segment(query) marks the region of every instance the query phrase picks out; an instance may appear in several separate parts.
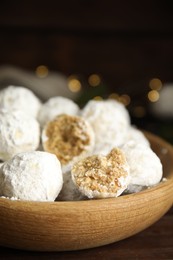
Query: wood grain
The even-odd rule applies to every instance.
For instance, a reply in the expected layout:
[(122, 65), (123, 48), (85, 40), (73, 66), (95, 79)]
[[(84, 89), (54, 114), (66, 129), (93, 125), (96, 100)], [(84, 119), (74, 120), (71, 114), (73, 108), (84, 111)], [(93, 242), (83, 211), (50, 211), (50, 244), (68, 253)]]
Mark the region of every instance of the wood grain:
[(121, 196), (117, 198), (97, 200), (73, 202), (37, 202), (11, 201), (7, 199), (0, 199), (0, 245), (15, 248), (39, 251), (59, 251), (83, 249), (101, 246), (115, 242), (131, 236), (145, 229), (161, 218), (170, 208), (173, 202), (173, 167), (172, 163), (173, 157), (173, 147), (158, 137), (151, 134), (147, 133), (149, 139), (155, 152), (158, 154), (162, 161), (164, 169), (164, 176), (168, 179), (155, 187), (135, 194)]
[(159, 221), (143, 231), (129, 238), (104, 246), (95, 248), (76, 251), (54, 252), (42, 252), (22, 250), (11, 249), (11, 248), (0, 247), (0, 258), (3, 259), (57, 259), (63, 260), (68, 259), (81, 260), (86, 260), (90, 259), (92, 260), (101, 259), (105, 260), (110, 259), (173, 259), (173, 220), (172, 222), (173, 214), (173, 206)]

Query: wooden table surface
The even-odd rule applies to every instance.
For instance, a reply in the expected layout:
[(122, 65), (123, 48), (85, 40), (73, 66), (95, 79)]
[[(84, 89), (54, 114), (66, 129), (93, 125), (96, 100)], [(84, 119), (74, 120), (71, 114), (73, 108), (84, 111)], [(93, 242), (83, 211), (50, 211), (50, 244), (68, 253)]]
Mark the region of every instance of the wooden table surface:
[(38, 252), (24, 251), (0, 247), (0, 259), (64, 259), (90, 259), (101, 259), (99, 260), (106, 259), (156, 259), (173, 259), (173, 206), (161, 219), (151, 226), (145, 230), (131, 237), (113, 244), (108, 245), (96, 248), (86, 250), (65, 252)]

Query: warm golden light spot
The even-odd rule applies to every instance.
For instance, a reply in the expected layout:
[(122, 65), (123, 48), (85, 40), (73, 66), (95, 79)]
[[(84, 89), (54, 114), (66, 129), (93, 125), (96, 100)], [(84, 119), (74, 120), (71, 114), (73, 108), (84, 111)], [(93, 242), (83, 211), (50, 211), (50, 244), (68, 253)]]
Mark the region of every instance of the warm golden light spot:
[(88, 81), (91, 86), (94, 87), (98, 86), (101, 82), (101, 80), (100, 76), (96, 74), (93, 74), (89, 76)]
[(111, 99), (119, 100), (119, 95), (116, 93), (111, 93), (108, 98)]
[(68, 82), (68, 87), (71, 92), (79, 92), (80, 91), (82, 86), (81, 87), (81, 82), (76, 78), (69, 77)]
[(149, 83), (149, 87), (153, 90), (160, 90), (161, 89), (163, 85), (161, 80), (158, 78), (154, 78), (150, 80)]
[(44, 78), (48, 75), (49, 71), (47, 66), (43, 65), (41, 65), (37, 67), (35, 72), (38, 77), (40, 78)]
[(148, 92), (148, 97), (149, 101), (154, 102), (158, 101), (159, 100), (159, 96), (160, 96), (158, 91), (154, 90), (152, 90)]
[(122, 103), (126, 106), (130, 104), (131, 100), (130, 96), (126, 94), (121, 95), (121, 96), (116, 93), (111, 93), (108, 98), (111, 99), (117, 100), (118, 101)]
[(104, 99), (100, 96), (96, 96), (92, 99), (98, 101), (100, 100), (102, 100)]
[(119, 98), (120, 103), (121, 102), (126, 106), (130, 104), (131, 100), (130, 96), (126, 94), (121, 95)]
[(144, 107), (142, 106), (136, 106), (133, 110), (133, 115), (138, 118), (141, 118), (145, 116), (146, 115), (146, 111)]

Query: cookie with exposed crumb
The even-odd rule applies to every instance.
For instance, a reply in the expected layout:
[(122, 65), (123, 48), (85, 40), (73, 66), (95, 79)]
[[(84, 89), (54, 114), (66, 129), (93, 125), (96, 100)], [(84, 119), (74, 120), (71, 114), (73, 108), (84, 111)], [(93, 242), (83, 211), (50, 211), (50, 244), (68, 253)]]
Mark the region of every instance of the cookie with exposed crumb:
[(39, 145), (40, 141), (40, 128), (39, 124), (35, 118), (31, 116), (20, 111), (15, 110), (13, 111), (1, 110), (0, 113), (0, 159), (4, 161), (9, 159), (13, 157), (15, 154), (26, 151), (32, 151), (36, 150)]
[(41, 101), (40, 100), (31, 90), (21, 86), (11, 86), (11, 85), (5, 88), (0, 91), (0, 110), (4, 109), (12, 111), (15, 110), (20, 110), (24, 113), (36, 118), (40, 109), (41, 105)]
[(81, 160), (73, 165), (71, 173), (72, 175), (72, 179), (75, 184), (78, 188), (80, 192), (86, 196), (91, 199), (94, 198), (101, 198), (116, 197), (120, 195), (127, 187), (129, 183), (129, 167), (124, 154), (120, 149), (114, 148), (107, 156), (97, 155), (90, 156)]
[(72, 100), (65, 97), (57, 96), (56, 96), (49, 99), (42, 105), (38, 114), (38, 120), (40, 124), (42, 127), (48, 122), (52, 120), (57, 116), (61, 114), (78, 115), (80, 110), (78, 105)]
[(78, 160), (91, 153), (93, 149), (95, 142), (95, 138), (94, 133), (91, 127), (87, 121), (82, 118), (78, 116), (74, 116), (63, 114), (58, 116), (53, 120), (49, 122), (45, 126), (42, 133), (42, 141), (43, 149), (48, 152), (54, 153), (60, 161), (62, 165), (63, 172), (69, 171), (72, 164)]
[(54, 201), (58, 195), (62, 187), (63, 183), (61, 166), (59, 161), (55, 155), (46, 152), (36, 151), (28, 152), (20, 153), (16, 155), (11, 159), (7, 161), (1, 166), (0, 171), (0, 195), (7, 198), (14, 199), (36, 201)]

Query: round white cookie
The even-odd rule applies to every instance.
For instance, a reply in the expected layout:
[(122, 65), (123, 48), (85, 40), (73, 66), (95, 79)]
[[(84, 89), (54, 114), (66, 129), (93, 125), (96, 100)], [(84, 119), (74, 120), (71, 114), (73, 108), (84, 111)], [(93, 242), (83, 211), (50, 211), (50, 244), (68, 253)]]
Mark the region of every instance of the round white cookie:
[(60, 163), (56, 156), (52, 154), (46, 152), (36, 151), (28, 152), (20, 153), (16, 155), (11, 159), (7, 161), (1, 166), (0, 171), (0, 196), (9, 198), (13, 198), (22, 200), (39, 201), (54, 201), (58, 195), (62, 187), (63, 182), (62, 177), (62, 173)]
[(9, 111), (3, 110), (1, 111), (0, 112), (0, 159), (4, 161), (9, 159), (19, 152), (29, 151), (36, 150), (39, 144), (40, 140), (40, 128), (39, 124), (36, 119), (20, 111), (14, 110), (16, 111)]
[(130, 167), (130, 182), (128, 188), (127, 186), (127, 191), (131, 193), (136, 192), (143, 189), (143, 187), (149, 187), (154, 185), (160, 182), (163, 174), (163, 171), (161, 162), (159, 158), (153, 151), (150, 147), (143, 144), (137, 143), (133, 141), (128, 141), (123, 147), (122, 145), (122, 150), (123, 150), (127, 159), (127, 161)]
[(132, 141), (137, 144), (142, 144), (146, 146), (150, 146), (150, 143), (143, 133), (143, 132), (138, 129), (137, 128), (133, 126), (129, 126), (129, 127), (126, 138), (124, 143), (131, 141)]
[(128, 112), (124, 105), (117, 101), (112, 100), (108, 100), (100, 101), (90, 100), (81, 111), (81, 116), (88, 120), (88, 121), (94, 129), (96, 141), (95, 139), (95, 145), (94, 154), (101, 154), (105, 155), (109, 152), (115, 147), (122, 145), (124, 143), (130, 123), (130, 117)]
[(54, 119), (57, 115), (64, 114), (74, 115), (78, 115), (79, 111), (79, 107), (78, 106), (75, 102), (67, 98), (59, 96), (55, 96), (47, 100), (42, 106), (38, 114), (38, 120), (40, 124), (42, 127), (48, 122)]
[(41, 102), (37, 96), (30, 90), (26, 88), (19, 86), (8, 86), (0, 91), (0, 109), (5, 109), (13, 111), (14, 110), (20, 110), (26, 114), (28, 114), (36, 118), (41, 106)]

